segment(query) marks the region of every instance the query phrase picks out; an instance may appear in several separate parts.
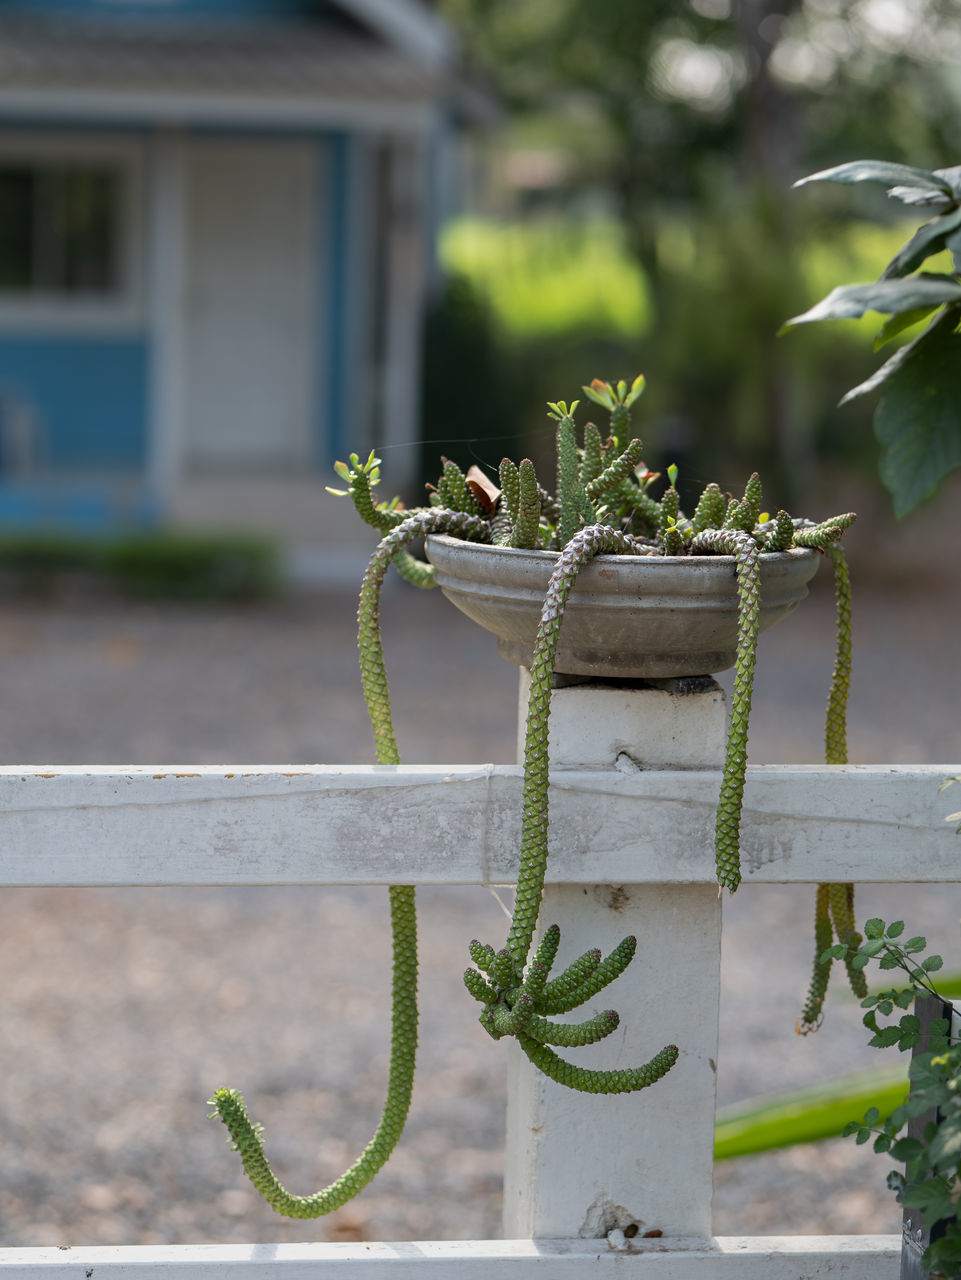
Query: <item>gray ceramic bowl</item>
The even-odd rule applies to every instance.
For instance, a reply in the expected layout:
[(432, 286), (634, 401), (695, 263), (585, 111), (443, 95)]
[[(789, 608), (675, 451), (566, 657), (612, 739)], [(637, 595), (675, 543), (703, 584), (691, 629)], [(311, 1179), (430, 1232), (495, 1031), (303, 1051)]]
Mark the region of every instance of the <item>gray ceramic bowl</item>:
[[(735, 665), (738, 606), (734, 557), (645, 557), (602, 555), (582, 567), (565, 611), (555, 664), (558, 673), (614, 678), (658, 678), (712, 674)], [(556, 553), (485, 546), (442, 535), (427, 538), (427, 556), (437, 569), (437, 582), (446, 597), (465, 614), (497, 636), (500, 653), (508, 660), (529, 667), (546, 588), (557, 558)], [(761, 630), (784, 618), (804, 598), (821, 556), (816, 550), (796, 549), (762, 556)]]

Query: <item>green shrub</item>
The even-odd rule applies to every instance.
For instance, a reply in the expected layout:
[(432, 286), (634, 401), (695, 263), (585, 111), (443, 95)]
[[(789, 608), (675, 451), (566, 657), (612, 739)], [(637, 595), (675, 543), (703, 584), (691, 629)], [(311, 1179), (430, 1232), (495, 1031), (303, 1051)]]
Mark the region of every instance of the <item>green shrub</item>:
[(128, 596), (189, 600), (232, 601), (264, 598), (276, 594), (283, 583), (278, 549), (271, 540), (251, 534), (210, 534), (167, 532), (154, 532), (105, 538), (87, 539), (64, 533), (10, 534), (0, 536), (0, 572), (16, 589), (31, 594), (47, 594), (72, 577), (94, 578)]

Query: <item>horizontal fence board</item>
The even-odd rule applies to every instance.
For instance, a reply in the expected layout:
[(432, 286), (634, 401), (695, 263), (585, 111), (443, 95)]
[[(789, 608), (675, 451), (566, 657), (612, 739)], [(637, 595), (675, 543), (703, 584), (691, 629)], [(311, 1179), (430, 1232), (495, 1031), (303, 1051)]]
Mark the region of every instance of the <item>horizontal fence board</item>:
[(160, 1246), (21, 1249), (0, 1249), (0, 1272), (6, 1280), (76, 1280), (80, 1277), (156, 1280), (169, 1275), (172, 1280), (240, 1280), (245, 1277), (284, 1280), (323, 1280), (323, 1276), (361, 1275), (362, 1280), (509, 1280), (575, 1280), (588, 1274), (600, 1280), (637, 1276), (639, 1280), (814, 1280), (897, 1280), (901, 1236), (817, 1236), (813, 1237), (724, 1237), (698, 1244), (668, 1240), (632, 1241), (627, 1252), (614, 1251), (605, 1241), (476, 1241), (407, 1243)]
[[(0, 772), (0, 885), (349, 884), (497, 884), (515, 879), (521, 806), (521, 775), (517, 766), (299, 766), (3, 768)], [(748, 770), (742, 833), (745, 880), (772, 883), (835, 881), (936, 883), (961, 880), (961, 843), (944, 817), (952, 798), (938, 794), (939, 783), (955, 766), (765, 766)], [(551, 774), (551, 883), (713, 883), (713, 822), (720, 775), (715, 771), (557, 769)]]

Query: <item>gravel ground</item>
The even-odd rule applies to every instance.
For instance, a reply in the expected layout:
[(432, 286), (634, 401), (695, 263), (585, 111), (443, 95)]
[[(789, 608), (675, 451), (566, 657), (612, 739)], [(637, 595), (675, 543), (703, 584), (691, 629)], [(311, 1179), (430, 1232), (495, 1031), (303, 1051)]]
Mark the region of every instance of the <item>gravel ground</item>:
[[(271, 1154), (291, 1189), (311, 1190), (337, 1174), (369, 1137), (383, 1091), (387, 962), (383, 890), (192, 889), (188, 890), (15, 890), (0, 898), (0, 956), (5, 982), (0, 1087), (0, 1242), (6, 1245), (333, 1239), (466, 1238), (499, 1234), (504, 1051), (480, 1032), (460, 984), (465, 939), (498, 926), (499, 908), (483, 890), (422, 890), (424, 1027), (419, 1082), (408, 1131), (389, 1167), (358, 1200), (315, 1224), (279, 1220), (252, 1193), (203, 1101), (219, 1083), (241, 1088), (268, 1131)], [(84, 600), (10, 604), (0, 620), (6, 759), (12, 763), (364, 762), (374, 759), (353, 657), (354, 596), (334, 592), (249, 609), (183, 608)], [(726, 901), (719, 1093), (722, 1104), (873, 1064), (855, 1006), (837, 994), (820, 1035), (799, 1040), (793, 1027), (809, 969), (811, 889), (753, 888)], [(865, 589), (857, 597), (856, 679), (850, 711), (852, 761), (961, 761), (958, 568), (949, 562), (953, 591)], [(406, 761), (511, 761), (514, 753), (516, 672), (498, 658), (493, 641), (454, 613), (438, 595), (397, 588), (385, 600), (385, 628), (402, 752)], [(886, 1162), (852, 1143), (831, 1142), (718, 1167), (715, 1228), (722, 1234), (898, 1230), (897, 1208), (883, 1186)], [(759, 663), (751, 751), (753, 761), (817, 761), (829, 668), (832, 601), (826, 575), (792, 621), (766, 635)], [(858, 914), (901, 915), (956, 957), (959, 893), (884, 887), (859, 890)]]

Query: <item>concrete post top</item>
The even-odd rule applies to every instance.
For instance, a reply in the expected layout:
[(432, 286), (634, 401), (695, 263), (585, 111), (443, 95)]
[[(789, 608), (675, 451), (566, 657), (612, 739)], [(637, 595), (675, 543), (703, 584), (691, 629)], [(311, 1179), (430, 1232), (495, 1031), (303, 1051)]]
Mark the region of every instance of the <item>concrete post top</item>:
[[(622, 756), (641, 768), (712, 769), (722, 766), (728, 727), (724, 692), (710, 676), (645, 682), (594, 680), (568, 684), (566, 677), (551, 696), (550, 759), (554, 766), (614, 767)], [(519, 759), (523, 756), (524, 731), (530, 676), (526, 668), (520, 668)]]

